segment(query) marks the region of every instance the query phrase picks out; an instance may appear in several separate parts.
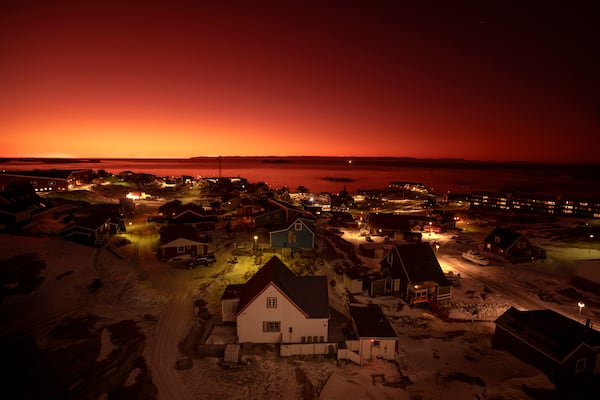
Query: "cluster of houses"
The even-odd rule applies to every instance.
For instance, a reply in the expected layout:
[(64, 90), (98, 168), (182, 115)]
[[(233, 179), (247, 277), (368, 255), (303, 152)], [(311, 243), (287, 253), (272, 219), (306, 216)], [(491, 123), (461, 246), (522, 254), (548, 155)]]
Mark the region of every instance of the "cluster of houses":
[[(235, 323), (237, 336), (236, 344), (230, 345), (239, 349), (233, 353), (239, 358), (240, 343), (269, 343), (278, 345), (282, 356), (317, 354), (327, 354), (362, 364), (374, 359), (397, 360), (399, 355), (398, 334), (378, 305), (350, 302), (346, 305), (351, 325), (352, 336), (337, 334), (331, 317), (326, 276), (297, 276), (277, 256), (273, 256), (244, 284), (228, 285), (221, 298), (221, 313), (223, 322)], [(600, 333), (592, 329), (589, 320), (583, 324), (551, 310), (522, 311), (510, 306), (495, 322), (496, 328), (492, 341), (495, 348), (505, 350), (540, 369), (559, 386), (564, 387), (591, 383), (600, 378)], [(389, 292), (411, 303), (449, 300), (451, 296), (451, 285), (445, 279), (432, 253), (423, 244), (405, 244), (395, 246), (381, 262)], [(227, 361), (237, 361), (235, 357)]]
[[(395, 296), (410, 304), (428, 303), (434, 311), (439, 311), (438, 305), (452, 299), (452, 283), (443, 272), (431, 244), (421, 242), (421, 233), (454, 229), (457, 216), (450, 212), (437, 211), (427, 215), (398, 215), (390, 213), (371, 213), (362, 226), (355, 221), (347, 221), (371, 235), (387, 236), (395, 241), (383, 244), (361, 244), (359, 250), (363, 255), (379, 259), (379, 270), (375, 272), (349, 268), (343, 271), (343, 285), (349, 296), (347, 309), (354, 337), (349, 338), (335, 330), (332, 324), (328, 295), (329, 285), (326, 276), (298, 276), (277, 256), (272, 257), (244, 284), (227, 286), (221, 299), (221, 313), (223, 322), (235, 323), (238, 343), (277, 343), (282, 355), (305, 354), (331, 354), (360, 363), (376, 358), (392, 360), (398, 356), (398, 336), (379, 307), (374, 304), (360, 304), (352, 301), (352, 295)], [(268, 233), (268, 246), (284, 257), (297, 250), (314, 250), (316, 237), (314, 211), (308, 207), (297, 207), (270, 197), (241, 195), (246, 181), (228, 179), (211, 182), (213, 190), (223, 190), (218, 208), (172, 202), (161, 206), (159, 215), (153, 217), (162, 224), (156, 253), (162, 260), (184, 255), (192, 257), (208, 254), (208, 236), (202, 233), (217, 229), (217, 224), (228, 230), (230, 221), (222, 215), (233, 216), (236, 221), (251, 229), (260, 229)], [(537, 366), (557, 381), (583, 381), (600, 376), (600, 335), (587, 324), (579, 323), (549, 310), (525, 311), (509, 308), (496, 322), (494, 345), (505, 349)], [(108, 235), (126, 231), (125, 216), (132, 207), (132, 199), (124, 199), (117, 204), (91, 207), (76, 214), (63, 215), (64, 227), (60, 232), (63, 237), (95, 246), (102, 246)], [(544, 251), (534, 246), (521, 234), (498, 226), (484, 239), (483, 250), (519, 263), (545, 257)], [(49, 205), (34, 193), (18, 191), (12, 195), (5, 191), (0, 198), (0, 227), (29, 221), (34, 213), (47, 211)], [(352, 204), (349, 194), (341, 193), (335, 197), (339, 214)], [(64, 180), (67, 189), (73, 175)], [(62, 182), (53, 187), (64, 187)]]

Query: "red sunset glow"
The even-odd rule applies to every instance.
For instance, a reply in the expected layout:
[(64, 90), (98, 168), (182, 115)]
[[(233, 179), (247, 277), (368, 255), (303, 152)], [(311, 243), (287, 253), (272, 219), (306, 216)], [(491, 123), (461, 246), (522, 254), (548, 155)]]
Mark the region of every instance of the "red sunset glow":
[(297, 2), (241, 2), (227, 7), (215, 2), (58, 2), (14, 2), (1, 6), (0, 19), (0, 134), (0, 157), (189, 157), (207, 155), (240, 156), (272, 155), (385, 156), (511, 161), (597, 162), (596, 137), (599, 130), (597, 37), (592, 25), (596, 12), (583, 6), (515, 5), (504, 2), (468, 2), (459, 7), (442, 2), (436, 7), (400, 2)]

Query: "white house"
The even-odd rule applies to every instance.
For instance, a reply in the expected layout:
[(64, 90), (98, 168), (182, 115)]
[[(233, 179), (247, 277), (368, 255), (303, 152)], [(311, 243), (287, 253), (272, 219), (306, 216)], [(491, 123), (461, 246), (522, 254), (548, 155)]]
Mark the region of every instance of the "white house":
[(237, 325), (238, 342), (267, 343), (296, 343), (327, 342), (328, 336), (329, 310), (327, 276), (296, 276), (278, 257), (274, 256), (241, 288), (238, 307), (235, 317)]
[(362, 293), (363, 289), (363, 279), (361, 274), (359, 271), (352, 269), (348, 269), (344, 271), (343, 277), (343, 281), (344, 287), (350, 294), (358, 294)]
[(389, 360), (394, 360), (398, 350), (398, 338), (396, 333), (385, 316), (380, 308), (377, 304), (349, 304), (348, 308), (358, 339), (358, 346), (356, 346), (359, 356), (359, 363), (362, 364), (364, 360), (372, 360), (378, 358)]

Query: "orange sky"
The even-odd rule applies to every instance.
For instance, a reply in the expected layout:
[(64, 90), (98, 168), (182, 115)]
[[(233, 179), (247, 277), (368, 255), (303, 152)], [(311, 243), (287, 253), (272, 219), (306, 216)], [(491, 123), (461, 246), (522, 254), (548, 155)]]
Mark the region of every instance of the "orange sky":
[(532, 1), (529, 8), (510, 6), (510, 2), (466, 2), (459, 8), (441, 3), (433, 8), (410, 2), (382, 1), (354, 6), (352, 2), (316, 2), (244, 2), (226, 7), (203, 1), (162, 1), (124, 2), (111, 0), (99, 2), (13, 2), (0, 6), (0, 157), (189, 157), (205, 155), (260, 155), (386, 156), (508, 161), (598, 162), (597, 139), (599, 125), (597, 35), (592, 23), (598, 15), (591, 9), (546, 8)]

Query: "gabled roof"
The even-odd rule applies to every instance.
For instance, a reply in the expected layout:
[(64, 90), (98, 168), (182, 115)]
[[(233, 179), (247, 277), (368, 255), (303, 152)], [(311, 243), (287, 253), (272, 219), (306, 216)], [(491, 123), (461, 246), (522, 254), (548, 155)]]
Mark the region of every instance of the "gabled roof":
[(381, 261), (382, 270), (389, 269), (393, 278), (400, 278), (403, 270), (411, 282), (416, 283), (429, 281), (433, 281), (441, 285), (451, 285), (445, 276), (435, 255), (431, 246), (427, 243), (412, 243), (410, 244), (404, 244), (395, 246)]
[(278, 257), (273, 256), (256, 274), (249, 279), (242, 289), (237, 313), (238, 315), (260, 295), (268, 286), (272, 284), (276, 287), (309, 318), (329, 318), (329, 313), (327, 276), (296, 276)]
[(494, 322), (498, 326), (560, 363), (567, 359), (572, 352), (583, 345), (587, 345), (600, 351), (600, 333), (576, 321), (549, 309), (526, 311), (520, 311), (512, 306)]
[(307, 219), (298, 217), (290, 223), (283, 224), (270, 231), (271, 234), (278, 232), (287, 231), (293, 228), (296, 223), (300, 223), (304, 225), (310, 232), (314, 234), (314, 221)]
[(201, 240), (196, 231), (194, 227), (187, 225), (177, 224), (175, 225), (170, 225), (163, 227), (160, 231), (160, 240), (161, 244), (165, 244), (170, 243), (178, 239), (186, 239), (191, 241), (201, 243), (205, 242)]
[(398, 338), (396, 333), (383, 313), (378, 304), (350, 304), (348, 307), (349, 311), (357, 331), (358, 338)]
[[(504, 249), (508, 249), (523, 236), (519, 233), (502, 227), (496, 227), (484, 240), (485, 243), (493, 243), (497, 247)], [(499, 242), (494, 238), (499, 237)]]
[(94, 231), (101, 228), (106, 223), (110, 222), (111, 217), (105, 214), (93, 214), (87, 216), (78, 218), (72, 223), (61, 229), (61, 231), (66, 231), (74, 227)]

